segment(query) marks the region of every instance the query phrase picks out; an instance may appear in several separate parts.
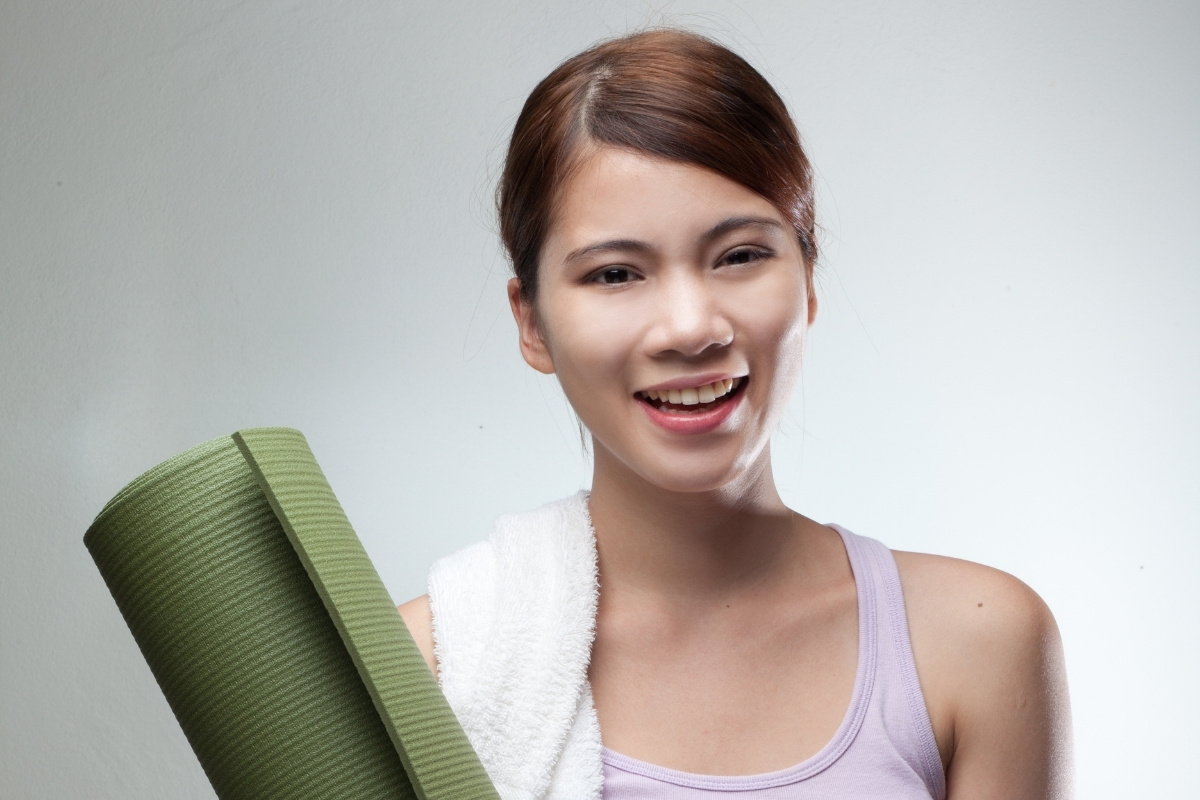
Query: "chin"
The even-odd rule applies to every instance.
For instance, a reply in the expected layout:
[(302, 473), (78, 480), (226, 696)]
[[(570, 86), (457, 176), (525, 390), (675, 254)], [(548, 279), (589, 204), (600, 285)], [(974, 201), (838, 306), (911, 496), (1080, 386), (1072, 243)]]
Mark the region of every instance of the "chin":
[(639, 481), (648, 484), (648, 488), (677, 493), (692, 494), (734, 490), (753, 482), (764, 462), (769, 465), (769, 447), (767, 441), (749, 449), (743, 437), (731, 437), (720, 444), (712, 443), (704, 447), (678, 447), (646, 446), (649, 442), (621, 442), (625, 446), (618, 449), (609, 447), (593, 433), (593, 444), (596, 461), (595, 467), (614, 476), (625, 473), (618, 481), (631, 490)]
[(663, 465), (639, 471), (640, 476), (649, 483), (665, 491), (680, 493), (700, 493), (713, 492), (729, 488), (744, 482), (749, 472), (744, 465), (732, 463), (714, 464), (710, 460), (680, 469), (679, 463), (669, 466)]

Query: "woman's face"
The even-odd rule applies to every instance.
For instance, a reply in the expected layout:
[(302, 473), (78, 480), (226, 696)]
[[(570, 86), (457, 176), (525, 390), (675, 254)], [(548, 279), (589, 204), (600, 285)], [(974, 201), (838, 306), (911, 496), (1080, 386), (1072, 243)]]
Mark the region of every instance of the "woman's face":
[(794, 231), (778, 210), (762, 196), (710, 170), (615, 148), (596, 148), (566, 184), (539, 262), (538, 298), (534, 307), (522, 301), (514, 278), (508, 292), (520, 330), (522, 354), (532, 367), (558, 376), (567, 398), (592, 434), (598, 464), (626, 470), (671, 491), (711, 491), (751, 476), (769, 459), (768, 442), (797, 378), (807, 327), (815, 310), (806, 281), (806, 270)]

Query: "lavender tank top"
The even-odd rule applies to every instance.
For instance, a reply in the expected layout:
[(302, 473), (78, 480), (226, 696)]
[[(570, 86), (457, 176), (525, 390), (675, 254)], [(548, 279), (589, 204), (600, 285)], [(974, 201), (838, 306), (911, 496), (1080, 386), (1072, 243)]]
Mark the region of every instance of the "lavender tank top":
[(836, 797), (840, 800), (945, 800), (945, 778), (915, 667), (898, 573), (891, 552), (882, 544), (834, 525), (845, 545), (858, 591), (859, 645), (856, 678), (849, 707), (833, 739), (814, 756), (788, 769), (751, 776), (715, 776), (687, 773), (648, 764), (604, 748), (603, 752), (604, 800), (714, 800), (735, 797), (763, 800), (795, 800)]

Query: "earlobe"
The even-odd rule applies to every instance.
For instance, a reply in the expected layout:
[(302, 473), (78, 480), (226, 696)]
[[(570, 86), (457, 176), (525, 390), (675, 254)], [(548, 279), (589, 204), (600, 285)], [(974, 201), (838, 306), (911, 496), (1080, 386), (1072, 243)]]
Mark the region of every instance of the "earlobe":
[(551, 374), (555, 372), (554, 364), (542, 334), (534, 305), (522, 298), (519, 280), (515, 277), (510, 279), (507, 285), (507, 291), (510, 307), (518, 329), (520, 351), (525, 361), (534, 369), (544, 374)]
[(817, 313), (818, 304), (816, 295), (814, 290), (810, 285), (808, 289), (808, 323), (810, 326), (814, 323)]

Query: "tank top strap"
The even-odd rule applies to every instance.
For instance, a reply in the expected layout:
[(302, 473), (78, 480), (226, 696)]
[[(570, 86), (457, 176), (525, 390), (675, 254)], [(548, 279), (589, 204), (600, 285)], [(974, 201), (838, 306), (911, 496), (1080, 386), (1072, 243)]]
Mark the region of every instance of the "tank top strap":
[[(838, 525), (830, 525), (841, 535), (857, 582), (860, 602), (873, 602), (876, 631), (874, 690), (871, 699), (872, 713), (878, 716), (891, 735), (908, 741), (910, 766), (920, 775), (934, 798), (945, 798), (945, 777), (913, 656), (906, 609), (899, 575), (892, 552), (878, 540), (856, 534)], [(870, 592), (861, 591), (868, 584), (872, 587)]]

